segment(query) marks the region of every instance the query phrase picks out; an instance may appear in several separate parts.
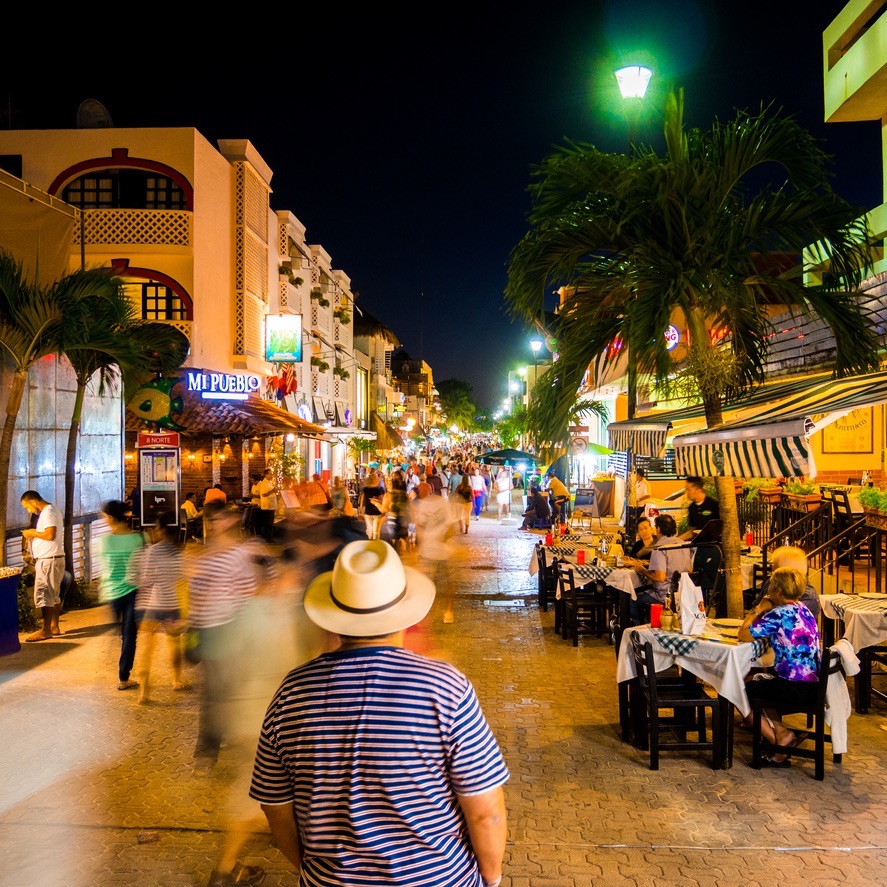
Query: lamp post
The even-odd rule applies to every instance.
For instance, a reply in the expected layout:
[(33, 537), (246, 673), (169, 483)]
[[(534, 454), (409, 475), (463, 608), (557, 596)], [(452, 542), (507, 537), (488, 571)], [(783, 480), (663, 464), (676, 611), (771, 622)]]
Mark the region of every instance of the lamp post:
[[(651, 68), (641, 65), (628, 65), (614, 72), (624, 102), (630, 102), (629, 121), (629, 154), (634, 155), (637, 124), (639, 119), (642, 102), (653, 73)], [(631, 353), (629, 337), (625, 337), (627, 349), (627, 419), (635, 418), (637, 400), (637, 370)]]
[(534, 393), (538, 378), (538, 354), (543, 344), (542, 340), (536, 339), (530, 340), (530, 346), (534, 354), (534, 364), (533, 389)]

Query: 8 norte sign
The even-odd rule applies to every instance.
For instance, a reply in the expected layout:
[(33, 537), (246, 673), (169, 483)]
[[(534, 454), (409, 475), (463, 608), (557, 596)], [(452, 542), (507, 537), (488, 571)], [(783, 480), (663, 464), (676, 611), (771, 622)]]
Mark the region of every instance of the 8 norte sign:
[(260, 377), (252, 374), (245, 375), (210, 372), (206, 372), (199, 370), (187, 370), (186, 375), (186, 389), (190, 392), (198, 392), (203, 399), (235, 400), (246, 400), (250, 393), (258, 392), (261, 382)]

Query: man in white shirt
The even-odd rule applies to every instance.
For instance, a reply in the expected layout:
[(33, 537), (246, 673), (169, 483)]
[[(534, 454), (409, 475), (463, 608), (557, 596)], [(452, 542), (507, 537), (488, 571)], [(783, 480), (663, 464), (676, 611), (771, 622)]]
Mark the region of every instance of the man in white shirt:
[(256, 525), (258, 533), (267, 541), (272, 542), (274, 519), (277, 508), (277, 497), (279, 490), (274, 480), (271, 468), (265, 470), (263, 478), (256, 487), (259, 497), (259, 519)]
[(22, 531), (22, 536), (29, 540), (31, 554), (35, 562), (34, 600), (36, 608), (41, 611), (43, 624), (41, 629), (26, 638), (28, 642), (40, 641), (61, 635), (59, 621), (61, 609), (61, 585), (65, 570), (63, 542), (63, 516), (60, 510), (43, 499), (38, 492), (30, 490), (21, 495), (21, 504), (31, 515), (38, 515), (36, 526)]

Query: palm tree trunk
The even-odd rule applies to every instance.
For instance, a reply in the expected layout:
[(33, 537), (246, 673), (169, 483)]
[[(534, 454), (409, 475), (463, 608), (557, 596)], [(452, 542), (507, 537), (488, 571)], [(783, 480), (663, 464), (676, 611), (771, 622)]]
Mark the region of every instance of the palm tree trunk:
[(8, 522), (7, 506), (9, 479), (9, 470), (13, 437), (27, 378), (27, 370), (17, 370), (13, 377), (12, 385), (6, 407), (6, 416), (0, 441), (0, 566), (6, 566), (7, 557), (6, 534)]
[(78, 380), (74, 405), (67, 443), (65, 470), (64, 538), (64, 549), (66, 569), (74, 576), (73, 551), (73, 527), (75, 472), (77, 451), (86, 383)]
[(738, 513), (734, 479), (730, 477), (717, 477), (715, 480), (719, 503), (721, 519), (723, 522), (722, 545), (726, 583), (727, 615), (731, 618), (742, 618), (745, 612), (741, 572), (741, 542), (739, 534)]

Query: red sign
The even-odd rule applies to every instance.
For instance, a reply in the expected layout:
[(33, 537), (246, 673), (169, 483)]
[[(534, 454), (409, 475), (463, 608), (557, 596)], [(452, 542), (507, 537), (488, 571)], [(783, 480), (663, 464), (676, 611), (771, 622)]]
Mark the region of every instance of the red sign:
[(160, 432), (156, 433), (142, 432), (138, 432), (136, 446), (138, 448), (162, 446), (178, 448), (180, 445), (180, 435), (176, 432)]

